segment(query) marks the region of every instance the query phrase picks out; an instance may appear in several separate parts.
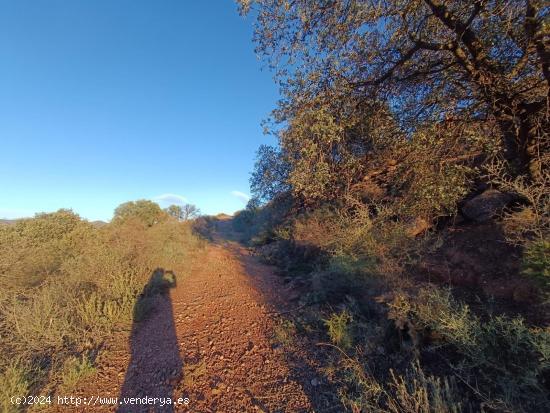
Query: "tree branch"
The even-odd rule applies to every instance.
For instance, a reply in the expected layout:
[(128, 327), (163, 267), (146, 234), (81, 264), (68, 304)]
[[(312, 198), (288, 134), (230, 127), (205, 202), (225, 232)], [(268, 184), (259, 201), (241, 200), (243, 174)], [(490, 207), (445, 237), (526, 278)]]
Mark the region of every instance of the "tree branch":
[(471, 16), (466, 23), (463, 22), (451, 14), (445, 5), (436, 0), (424, 0), (425, 2), (430, 8), (434, 16), (438, 18), (443, 24), (457, 35), (457, 39), (463, 42), (475, 62), (480, 63), (486, 58), (480, 45), (478, 38), (470, 27), (471, 24), (481, 9), (481, 1), (477, 1)]
[(362, 82), (358, 85), (365, 85), (363, 86), (372, 85), (379, 85), (391, 77), (396, 70), (406, 62), (411, 59), (418, 50), (420, 50), (420, 46), (416, 44), (404, 54), (388, 71), (378, 78), (371, 81)]

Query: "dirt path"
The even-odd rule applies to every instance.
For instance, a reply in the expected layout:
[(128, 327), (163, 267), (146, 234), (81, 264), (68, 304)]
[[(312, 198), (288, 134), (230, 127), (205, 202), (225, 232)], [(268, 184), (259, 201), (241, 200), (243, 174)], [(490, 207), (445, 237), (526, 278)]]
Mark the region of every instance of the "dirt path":
[[(55, 411), (180, 412), (314, 412), (310, 395), (315, 393), (317, 380), (311, 370), (289, 367), (283, 348), (273, 343), (274, 309), (290, 308), (285, 300), (290, 294), (270, 267), (261, 264), (243, 247), (226, 239), (230, 234), (230, 222), (219, 222), (215, 242), (208, 245), (202, 255), (188, 275), (178, 278), (176, 287), (167, 296), (158, 296), (153, 313), (145, 321), (135, 324), (131, 337), (122, 334), (109, 344), (109, 351), (99, 359), (98, 372), (93, 379), (83, 383), (71, 395), (86, 397), (86, 402), (96, 406), (56, 406)], [(141, 398), (149, 396), (159, 398), (158, 402), (147, 404), (113, 405), (109, 397)], [(160, 398), (184, 399), (178, 406), (161, 406)]]

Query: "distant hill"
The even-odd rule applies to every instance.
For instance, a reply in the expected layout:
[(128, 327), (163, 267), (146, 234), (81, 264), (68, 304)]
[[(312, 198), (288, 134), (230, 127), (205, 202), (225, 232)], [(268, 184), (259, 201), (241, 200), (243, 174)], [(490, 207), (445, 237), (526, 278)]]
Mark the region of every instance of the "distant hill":
[(93, 226), (98, 227), (102, 227), (108, 224), (107, 223), (107, 222), (99, 220), (95, 220), (97, 221), (92, 221), (90, 222)]

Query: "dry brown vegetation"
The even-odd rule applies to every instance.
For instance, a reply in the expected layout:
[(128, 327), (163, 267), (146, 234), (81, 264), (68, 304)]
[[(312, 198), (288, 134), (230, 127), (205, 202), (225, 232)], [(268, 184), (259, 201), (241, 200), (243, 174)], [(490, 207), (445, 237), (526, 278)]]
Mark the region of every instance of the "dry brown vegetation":
[(22, 406), (10, 404), (10, 397), (31, 394), (50, 394), (60, 391), (69, 392), (80, 379), (94, 372), (94, 361), (106, 340), (115, 330), (129, 329), (134, 315), (148, 311), (137, 300), (152, 272), (159, 267), (172, 270), (181, 275), (185, 274), (194, 253), (201, 245), (201, 241), (193, 233), (190, 222), (183, 223), (169, 217), (157, 205), (147, 201), (138, 201), (120, 206), (112, 223), (97, 227), (81, 219), (70, 210), (60, 210), (54, 213), (38, 214), (35, 218), (20, 220), (13, 225), (0, 225), (0, 336), (0, 410), (4, 412), (18, 411)]

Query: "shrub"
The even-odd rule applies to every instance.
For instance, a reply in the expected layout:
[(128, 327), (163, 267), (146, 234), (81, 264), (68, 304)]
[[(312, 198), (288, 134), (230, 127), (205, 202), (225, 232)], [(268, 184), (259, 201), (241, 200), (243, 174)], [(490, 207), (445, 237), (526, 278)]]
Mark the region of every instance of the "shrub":
[(250, 202), (246, 209), (236, 213), (232, 221), (232, 228), (239, 233), (243, 242), (251, 243), (253, 239), (256, 246), (260, 246), (278, 240), (280, 235), (279, 231), (285, 227), (293, 200), (288, 193), (282, 193), (260, 208), (255, 202)]
[[(392, 208), (399, 216), (409, 218), (421, 217), (430, 220), (438, 217), (451, 215), (456, 212), (457, 205), (469, 192), (471, 180), (475, 173), (471, 166), (462, 162), (457, 162), (456, 159), (462, 159), (465, 152), (475, 152), (480, 150), (480, 142), (476, 141), (476, 136), (471, 136), (466, 133), (456, 134), (444, 127), (437, 124), (418, 130), (406, 144), (397, 145), (394, 149), (396, 157), (404, 160), (396, 166), (395, 176), (390, 177), (394, 180), (390, 183), (394, 188), (394, 196), (392, 200)], [(400, 156), (399, 152), (407, 154)]]
[[(399, 327), (407, 326), (409, 334), (419, 337), (428, 336), (435, 346), (446, 345), (459, 356), (460, 363), (455, 370), (465, 382), (469, 382), (471, 377), (477, 377), (477, 382), (469, 385), (485, 398), (485, 403), (496, 408), (529, 411), (548, 404), (542, 380), (550, 368), (549, 360), (550, 332), (546, 330), (527, 327), (522, 318), (491, 317), (483, 321), (471, 312), (468, 307), (454, 300), (449, 292), (431, 288), (425, 288), (415, 297), (398, 296), (392, 305), (390, 316), (397, 322)], [(422, 340), (413, 340), (417, 346), (422, 346)]]
[(111, 332), (115, 325), (130, 321), (131, 311), (135, 302), (135, 298), (127, 298), (113, 299), (99, 292), (95, 291), (85, 297), (80, 298), (74, 303), (75, 312), (78, 317), (78, 321), (82, 328), (92, 336), (97, 336), (101, 337), (105, 334)]
[(27, 296), (14, 297), (5, 308), (4, 321), (7, 328), (11, 333), (9, 338), (15, 342), (20, 351), (25, 354), (57, 352), (67, 343), (79, 336), (73, 323), (73, 311), (69, 307), (70, 297), (64, 287), (53, 283), (49, 283), (38, 290), (33, 291)]
[(441, 378), (425, 374), (417, 361), (406, 372), (404, 376), (397, 375), (394, 371), (391, 371), (391, 378), (392, 378), (390, 394), (387, 402), (389, 411), (393, 413), (459, 413), (464, 411), (463, 406), (464, 397), (458, 390), (454, 379), (445, 377)]
[(522, 274), (527, 277), (533, 278), (537, 280), (545, 290), (550, 290), (550, 241), (544, 240), (534, 241), (526, 246), (523, 258), (522, 269)]
[(550, 173), (547, 168), (542, 171), (537, 180), (533, 181), (528, 175), (515, 175), (511, 170), (511, 166), (503, 161), (495, 161), (486, 167), (488, 177), (494, 185), (502, 190), (515, 195), (523, 204), (519, 210), (515, 208), (509, 211), (504, 217), (504, 229), (508, 242), (523, 245), (528, 244), (534, 240), (544, 243), (550, 233), (550, 212), (548, 208), (550, 197), (548, 189), (550, 185)]
[(96, 371), (90, 359), (84, 355), (79, 357), (73, 356), (65, 360), (61, 373), (61, 378), (62, 382), (59, 389), (65, 392), (69, 392), (74, 389), (75, 385), (82, 379), (93, 374)]
[(401, 326), (409, 320), (413, 323), (408, 328), (415, 330), (420, 334), (425, 330), (431, 330), (448, 343), (451, 343), (464, 353), (469, 353), (478, 343), (480, 322), (471, 312), (468, 306), (457, 303), (449, 291), (435, 288), (425, 288), (420, 290), (417, 296), (413, 298), (398, 295), (392, 305), (392, 311), (389, 315)]
[(214, 218), (207, 216), (203, 216), (196, 218), (193, 222), (191, 227), (193, 232), (200, 237), (208, 240), (212, 240), (212, 235), (216, 220)]
[(27, 396), (30, 389), (30, 383), (27, 377), (28, 373), (22, 365), (18, 362), (12, 362), (0, 375), (0, 410), (5, 413), (17, 413), (23, 410), (23, 406), (14, 404), (11, 403), (11, 397), (23, 397)]
[(338, 394), (343, 405), (348, 408), (353, 412), (366, 412), (375, 411), (384, 412), (383, 403), (386, 392), (384, 385), (373, 376), (370, 372), (367, 365), (362, 363), (359, 359), (343, 355), (336, 363), (334, 367), (325, 370), (331, 380), (337, 380), (340, 384)]
[[(94, 373), (88, 355), (97, 351), (115, 328), (127, 328), (135, 312), (140, 313), (143, 304), (137, 305), (136, 301), (154, 269), (161, 267), (173, 269), (177, 275), (185, 271), (194, 252), (202, 243), (193, 235), (191, 224), (168, 220), (144, 222), (132, 215), (98, 228), (82, 220), (70, 211), (61, 210), (56, 213), (38, 215), (33, 219), (23, 220), (13, 225), (0, 227), (0, 276), (4, 283), (0, 292), (0, 372), (3, 388), (23, 387), (29, 391), (55, 392), (56, 385), (71, 387), (81, 376)], [(175, 283), (175, 277), (168, 271), (163, 271), (161, 277), (150, 285), (152, 290), (160, 291)], [(29, 370), (33, 372), (33, 382), (27, 380)], [(21, 362), (15, 365), (11, 362), (13, 358)]]
[(301, 246), (328, 252), (336, 249), (335, 236), (340, 231), (338, 218), (337, 214), (329, 209), (316, 209), (313, 212), (301, 215), (293, 222), (292, 233), (292, 237), (295, 243)]
[(339, 347), (345, 350), (351, 348), (353, 344), (353, 338), (352, 327), (353, 317), (346, 309), (339, 313), (334, 313), (327, 319), (324, 322), (328, 330), (329, 337), (332, 342)]
[(0, 232), (0, 272), (8, 281), (7, 288), (18, 287), (31, 287), (39, 285), (49, 276), (59, 271), (63, 262), (80, 251), (81, 246), (78, 239), (72, 235), (77, 233), (84, 234), (84, 239), (93, 231), (93, 227), (80, 219), (77, 215), (67, 210), (61, 210), (55, 213), (45, 214), (37, 214), (36, 218), (20, 220), (13, 226), (4, 226)]

